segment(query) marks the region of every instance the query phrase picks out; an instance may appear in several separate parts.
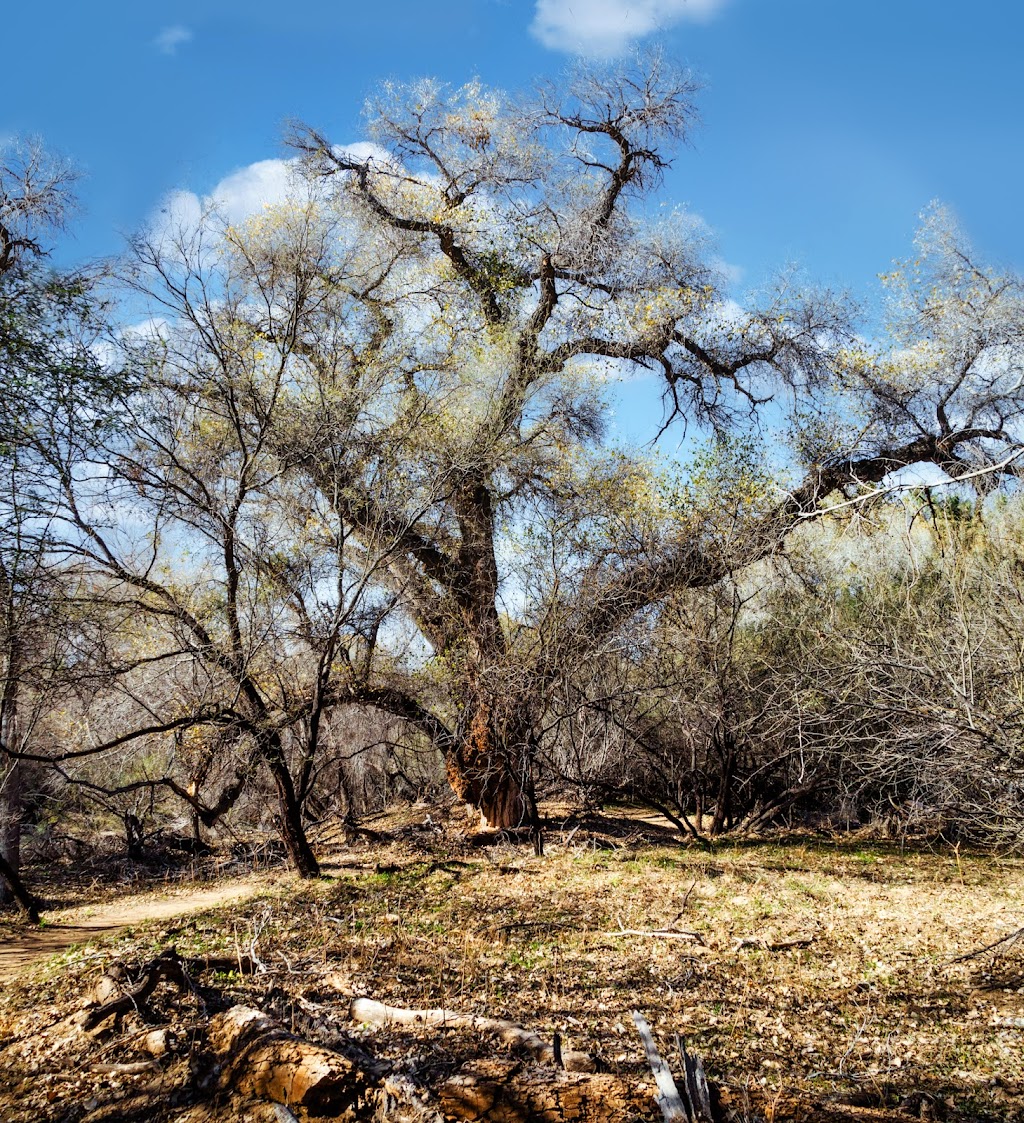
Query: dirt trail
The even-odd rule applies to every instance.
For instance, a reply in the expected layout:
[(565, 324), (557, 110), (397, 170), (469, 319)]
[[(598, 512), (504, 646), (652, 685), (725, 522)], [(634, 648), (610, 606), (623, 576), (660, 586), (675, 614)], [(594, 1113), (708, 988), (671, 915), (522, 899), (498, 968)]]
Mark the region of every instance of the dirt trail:
[(96, 905), (43, 914), (44, 927), (24, 931), (12, 939), (0, 942), (0, 983), (15, 976), (36, 961), (97, 937), (109, 935), (129, 926), (153, 920), (168, 919), (242, 901), (267, 888), (271, 883), (266, 874), (227, 881), (203, 888), (189, 887), (130, 896)]

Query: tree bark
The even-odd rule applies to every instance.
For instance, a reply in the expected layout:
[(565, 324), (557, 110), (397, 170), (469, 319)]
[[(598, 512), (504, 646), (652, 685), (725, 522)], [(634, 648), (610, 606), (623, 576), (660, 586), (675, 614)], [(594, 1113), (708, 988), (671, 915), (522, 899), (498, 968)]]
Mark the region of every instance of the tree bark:
[(280, 832), (290, 861), (299, 876), (305, 879), (314, 879), (320, 877), (320, 867), (307, 838), (302, 820), (301, 808), (287, 763), (279, 734), (275, 732), (267, 736), (263, 745), (263, 755), (269, 767), (277, 789), (279, 808)]
[[(20, 847), (22, 823), (22, 761), (6, 758), (0, 749), (0, 856), (6, 868), (16, 877), (20, 875), (21, 865)], [(9, 883), (10, 877), (5, 872), (5, 879), (0, 881), (0, 906), (10, 904), (18, 898), (15, 891)]]
[(39, 923), (39, 904), (25, 886), (16, 870), (11, 867), (1, 854), (0, 857), (0, 888), (9, 888), (11, 902), (15, 902), (22, 907), (31, 923)]
[[(526, 751), (526, 739), (519, 729), (509, 727), (495, 712), (497, 708), (489, 699), (475, 698), (469, 728), (455, 754), (449, 758), (447, 770), (449, 782), (458, 797), (480, 811), (482, 825), (494, 829), (512, 829), (533, 824), (533, 816), (525, 782), (530, 765)], [(508, 706), (508, 700), (502, 700), (501, 708)]]
[(215, 1054), (222, 1060), (224, 1085), (243, 1094), (267, 1098), (275, 1102), (302, 1107), (314, 1115), (337, 1116), (364, 1098), (371, 1082), (351, 1060), (294, 1036), (259, 1011), (244, 1006), (235, 1006), (211, 1020), (208, 1038)]
[(626, 1119), (651, 1120), (658, 1118), (653, 1096), (611, 1074), (572, 1073), (553, 1069), (524, 1068), (518, 1063), (506, 1061), (478, 1061), (466, 1065), (437, 1089), (438, 1102), (446, 1119), (472, 1121), (476, 1123), (506, 1123), (530, 1120), (534, 1123), (618, 1123)]
[[(23, 763), (7, 752), (8, 747), (15, 750), (20, 744), (19, 713), (18, 698), (22, 659), (21, 643), (16, 635), (10, 634), (8, 638), (2, 693), (0, 697), (0, 855), (6, 867), (5, 877), (0, 882), (0, 905), (10, 904), (17, 900), (23, 904), (14, 885), (20, 874), (21, 864), (20, 847), (23, 811)], [(8, 632), (13, 632), (14, 624), (9, 619), (6, 623)]]

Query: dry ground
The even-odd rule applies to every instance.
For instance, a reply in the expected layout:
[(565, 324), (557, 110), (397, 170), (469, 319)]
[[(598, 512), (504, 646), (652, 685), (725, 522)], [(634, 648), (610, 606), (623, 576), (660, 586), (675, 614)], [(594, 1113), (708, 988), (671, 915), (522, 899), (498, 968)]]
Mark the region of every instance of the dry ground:
[[(511, 843), (477, 847), (443, 813), (420, 811), (373, 825), (380, 837), (334, 847), (334, 876), (310, 885), (284, 879), (265, 894), (187, 919), (154, 922), (65, 952), (6, 983), (0, 998), (0, 1119), (68, 1121), (271, 1118), (260, 1105), (204, 1099), (190, 1083), (210, 1011), (238, 1002), (260, 1007), (300, 1033), (308, 1029), (302, 1010), (346, 1010), (345, 992), (415, 1007), (445, 1007), (515, 1020), (568, 1047), (594, 1052), (606, 1068), (639, 1083), (650, 1080), (629, 1011), (644, 1011), (667, 1058), (674, 1062), (674, 1033), (702, 1058), (720, 1091), (722, 1116), (739, 1120), (828, 1119), (1024, 1119), (1024, 939), (961, 962), (954, 960), (1024, 928), (1024, 860), (989, 855), (811, 836), (722, 843), (710, 852), (678, 845), (670, 834), (635, 816), (605, 815), (550, 831), (544, 857)], [(192, 996), (162, 986), (144, 1008), (89, 1036), (68, 1021), (105, 967), (116, 959), (139, 965), (172, 944), (185, 958), (220, 957), (219, 974), (197, 972)], [(499, 1055), (504, 1047), (469, 1033), (359, 1029), (341, 1021), (335, 1031), (425, 1082), (473, 1057)], [(93, 1071), (96, 1064), (137, 1062), (139, 1037), (153, 1024), (168, 1028), (171, 1047), (155, 1077)], [(256, 966), (255, 974), (224, 970), (225, 959)], [(666, 939), (650, 933), (669, 929), (693, 936)]]

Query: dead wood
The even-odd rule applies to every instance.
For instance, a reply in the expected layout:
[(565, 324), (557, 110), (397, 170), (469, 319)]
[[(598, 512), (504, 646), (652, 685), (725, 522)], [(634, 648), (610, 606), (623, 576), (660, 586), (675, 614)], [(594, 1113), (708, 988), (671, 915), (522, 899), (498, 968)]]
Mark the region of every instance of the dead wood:
[(702, 936), (698, 933), (690, 931), (683, 931), (671, 929), (651, 930), (623, 929), (619, 929), (601, 934), (604, 935), (618, 937), (628, 936), (667, 939), (674, 939), (694, 942), (705, 947), (705, 942)]
[(690, 1117), (681, 1097), (670, 1069), (658, 1052), (649, 1026), (645, 1018), (637, 1011), (632, 1011), (632, 1017), (644, 1046), (646, 1056), (658, 1089), (658, 1104), (665, 1123), (690, 1123)]
[[(506, 1020), (461, 1013), (444, 1009), (414, 1009), (395, 1007), (367, 998), (356, 998), (351, 1002), (350, 1017), (361, 1024), (382, 1025), (394, 1024), (459, 1029), (494, 1034), (503, 1042), (525, 1052), (541, 1064), (558, 1065), (554, 1043), (546, 1043), (538, 1034)], [(588, 1053), (559, 1049), (562, 1065), (567, 1071), (592, 1073), (596, 1071), (596, 1062)]]
[(769, 952), (775, 952), (806, 947), (813, 943), (815, 938), (812, 934), (784, 939), (779, 941), (771, 942), (761, 937), (734, 937), (733, 953), (738, 952), (746, 948), (756, 948)]
[(649, 1094), (611, 1074), (572, 1073), (558, 1070), (522, 1066), (512, 1061), (479, 1061), (466, 1065), (438, 1089), (437, 1096), (445, 1119), (478, 1123), (615, 1123), (630, 1119), (649, 1119), (654, 1108), (653, 1098)]
[(1004, 952), (1008, 951), (1024, 938), (1024, 928), (1020, 928), (1012, 933), (974, 951), (956, 957), (949, 961), (949, 965), (968, 961), (982, 956), (987, 953), (999, 951)]
[(180, 958), (173, 949), (169, 949), (143, 967), (138, 981), (133, 984), (129, 982), (127, 971), (120, 965), (115, 965), (105, 973), (94, 992), (94, 1000), (99, 1003), (78, 1017), (78, 1025), (85, 1031), (91, 1031), (111, 1017), (136, 1009), (149, 998), (160, 981), (165, 980), (174, 984), (182, 990), (193, 990), (193, 985)]
[(158, 1071), (160, 1067), (156, 1061), (145, 1061), (143, 1062), (117, 1063), (97, 1063), (89, 1066), (89, 1072), (96, 1074), (119, 1075), (140, 1075)]
[(412, 1079), (402, 1074), (391, 1074), (383, 1080), (377, 1092), (377, 1112), (375, 1118), (383, 1123), (447, 1123), (445, 1116), (435, 1106), (434, 1097), (428, 1092), (416, 1085)]
[(676, 1043), (683, 1066), (683, 1074), (684, 1094), (693, 1123), (715, 1123), (709, 1083), (701, 1059), (695, 1055), (688, 1052), (681, 1037), (677, 1033)]
[(260, 1011), (242, 1006), (236, 1006), (210, 1020), (208, 1043), (221, 1064), (220, 1081), (222, 1089), (259, 1097), (285, 1104), (300, 1106), (318, 1115), (338, 1115), (367, 1095), (372, 1082), (354, 1062), (342, 1055), (305, 1041), (288, 1032)]

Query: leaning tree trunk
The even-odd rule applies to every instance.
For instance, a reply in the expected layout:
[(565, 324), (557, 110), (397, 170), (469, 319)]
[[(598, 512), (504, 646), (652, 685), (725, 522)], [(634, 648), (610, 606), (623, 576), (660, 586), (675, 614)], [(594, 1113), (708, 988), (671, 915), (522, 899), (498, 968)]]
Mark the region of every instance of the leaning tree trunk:
[(268, 765), (277, 790), (279, 807), (279, 828), (290, 862), (300, 877), (310, 879), (320, 877), (320, 867), (307, 839), (302, 818), (301, 807), (288, 766), (280, 736), (275, 732), (267, 736), (261, 746), (262, 754)]

